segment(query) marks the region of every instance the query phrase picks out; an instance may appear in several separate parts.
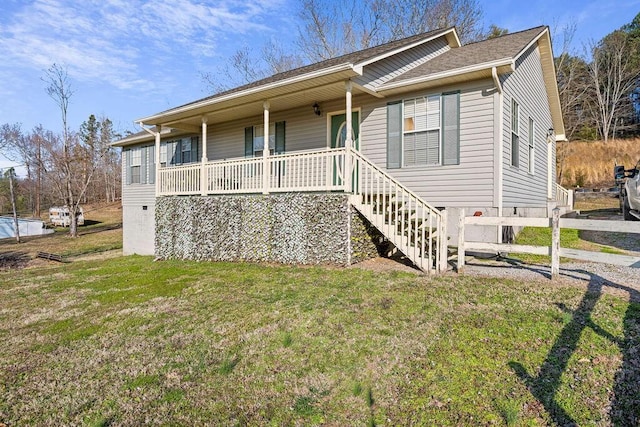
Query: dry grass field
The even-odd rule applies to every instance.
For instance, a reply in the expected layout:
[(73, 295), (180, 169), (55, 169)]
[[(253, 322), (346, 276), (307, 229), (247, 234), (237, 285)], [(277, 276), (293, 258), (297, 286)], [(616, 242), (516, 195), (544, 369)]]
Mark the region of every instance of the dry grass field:
[(614, 186), (613, 173), (614, 161), (628, 168), (634, 166), (640, 159), (640, 139), (629, 139), (627, 140), (617, 140), (606, 143), (599, 141), (592, 142), (588, 141), (574, 141), (566, 143), (558, 143), (557, 156), (559, 163), (564, 156), (564, 172), (561, 184), (566, 188), (572, 188), (577, 186), (589, 188), (605, 188)]

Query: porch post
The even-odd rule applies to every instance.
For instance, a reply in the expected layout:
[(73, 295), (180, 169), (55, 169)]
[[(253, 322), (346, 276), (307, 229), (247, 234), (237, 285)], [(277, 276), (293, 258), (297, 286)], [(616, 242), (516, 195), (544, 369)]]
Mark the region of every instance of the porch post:
[(207, 122), (208, 120), (206, 116), (202, 116), (202, 152), (201, 167), (200, 176), (201, 180), (200, 184), (201, 190), (201, 195), (205, 196), (208, 191), (207, 185), (208, 181), (207, 176), (206, 164), (208, 160), (207, 157)]
[(346, 96), (346, 130), (345, 147), (346, 151), (345, 158), (345, 178), (344, 183), (346, 192), (351, 192), (352, 188), (351, 182), (352, 180), (352, 154), (351, 154), (353, 142), (352, 137), (353, 132), (352, 115), (352, 82), (347, 80), (345, 84)]
[(155, 160), (154, 158), (155, 164), (155, 191), (156, 197), (160, 194), (160, 169), (161, 165), (160, 160), (161, 133), (161, 124), (155, 127), (157, 131), (155, 134)]
[(269, 111), (270, 105), (269, 101), (264, 101), (263, 105), (264, 113), (264, 123), (263, 127), (264, 131), (263, 156), (263, 194), (269, 194), (269, 182), (270, 178), (269, 157)]

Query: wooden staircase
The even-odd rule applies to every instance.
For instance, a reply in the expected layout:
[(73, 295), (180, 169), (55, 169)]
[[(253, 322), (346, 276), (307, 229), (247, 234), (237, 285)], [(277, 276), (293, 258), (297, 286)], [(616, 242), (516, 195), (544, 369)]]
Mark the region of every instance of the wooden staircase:
[(419, 268), (428, 273), (447, 270), (446, 211), (441, 211), (431, 206), (387, 173), (358, 152), (352, 151), (351, 177), (353, 194), (351, 204), (381, 232), (390, 242)]

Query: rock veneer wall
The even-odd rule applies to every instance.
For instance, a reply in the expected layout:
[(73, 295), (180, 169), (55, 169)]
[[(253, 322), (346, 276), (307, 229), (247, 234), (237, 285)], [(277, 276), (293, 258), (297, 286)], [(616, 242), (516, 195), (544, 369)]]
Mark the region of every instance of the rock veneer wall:
[(199, 260), (248, 261), (262, 261), (289, 264), (313, 264), (324, 263), (345, 265), (377, 255), (375, 242), (372, 238), (371, 226), (357, 213), (350, 211), (347, 194), (284, 193), (267, 195), (175, 196), (156, 198), (156, 226), (155, 251), (157, 257)]

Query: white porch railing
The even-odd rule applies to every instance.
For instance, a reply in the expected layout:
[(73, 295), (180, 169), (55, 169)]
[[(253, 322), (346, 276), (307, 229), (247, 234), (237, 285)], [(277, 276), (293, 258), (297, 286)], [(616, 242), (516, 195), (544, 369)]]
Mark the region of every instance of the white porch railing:
[(233, 160), (207, 163), (204, 165), (206, 177), (205, 181), (206, 189), (205, 194), (255, 193), (263, 191), (263, 162), (262, 158), (243, 158)]
[(160, 195), (185, 195), (200, 194), (200, 184), (201, 164), (194, 165), (185, 165), (167, 168), (162, 168), (159, 170), (158, 185), (158, 191)]
[[(250, 158), (243, 158), (162, 168), (159, 171), (158, 195), (186, 195), (201, 194), (205, 195), (274, 192), (315, 191), (345, 191), (344, 171), (346, 150), (341, 148), (316, 151), (298, 152), (269, 156), (267, 166), (269, 175), (266, 189), (264, 181), (265, 162), (262, 157)], [(204, 172), (204, 180), (200, 179)]]
[(407, 257), (418, 267), (424, 271), (447, 271), (447, 250), (446, 211), (441, 211), (431, 206), (385, 171), (373, 163), (359, 152), (353, 152), (352, 173), (354, 192), (352, 204)]
[(573, 210), (573, 191), (566, 189), (560, 185), (556, 183), (556, 193), (555, 199), (558, 203), (558, 205), (563, 206), (567, 206)]

